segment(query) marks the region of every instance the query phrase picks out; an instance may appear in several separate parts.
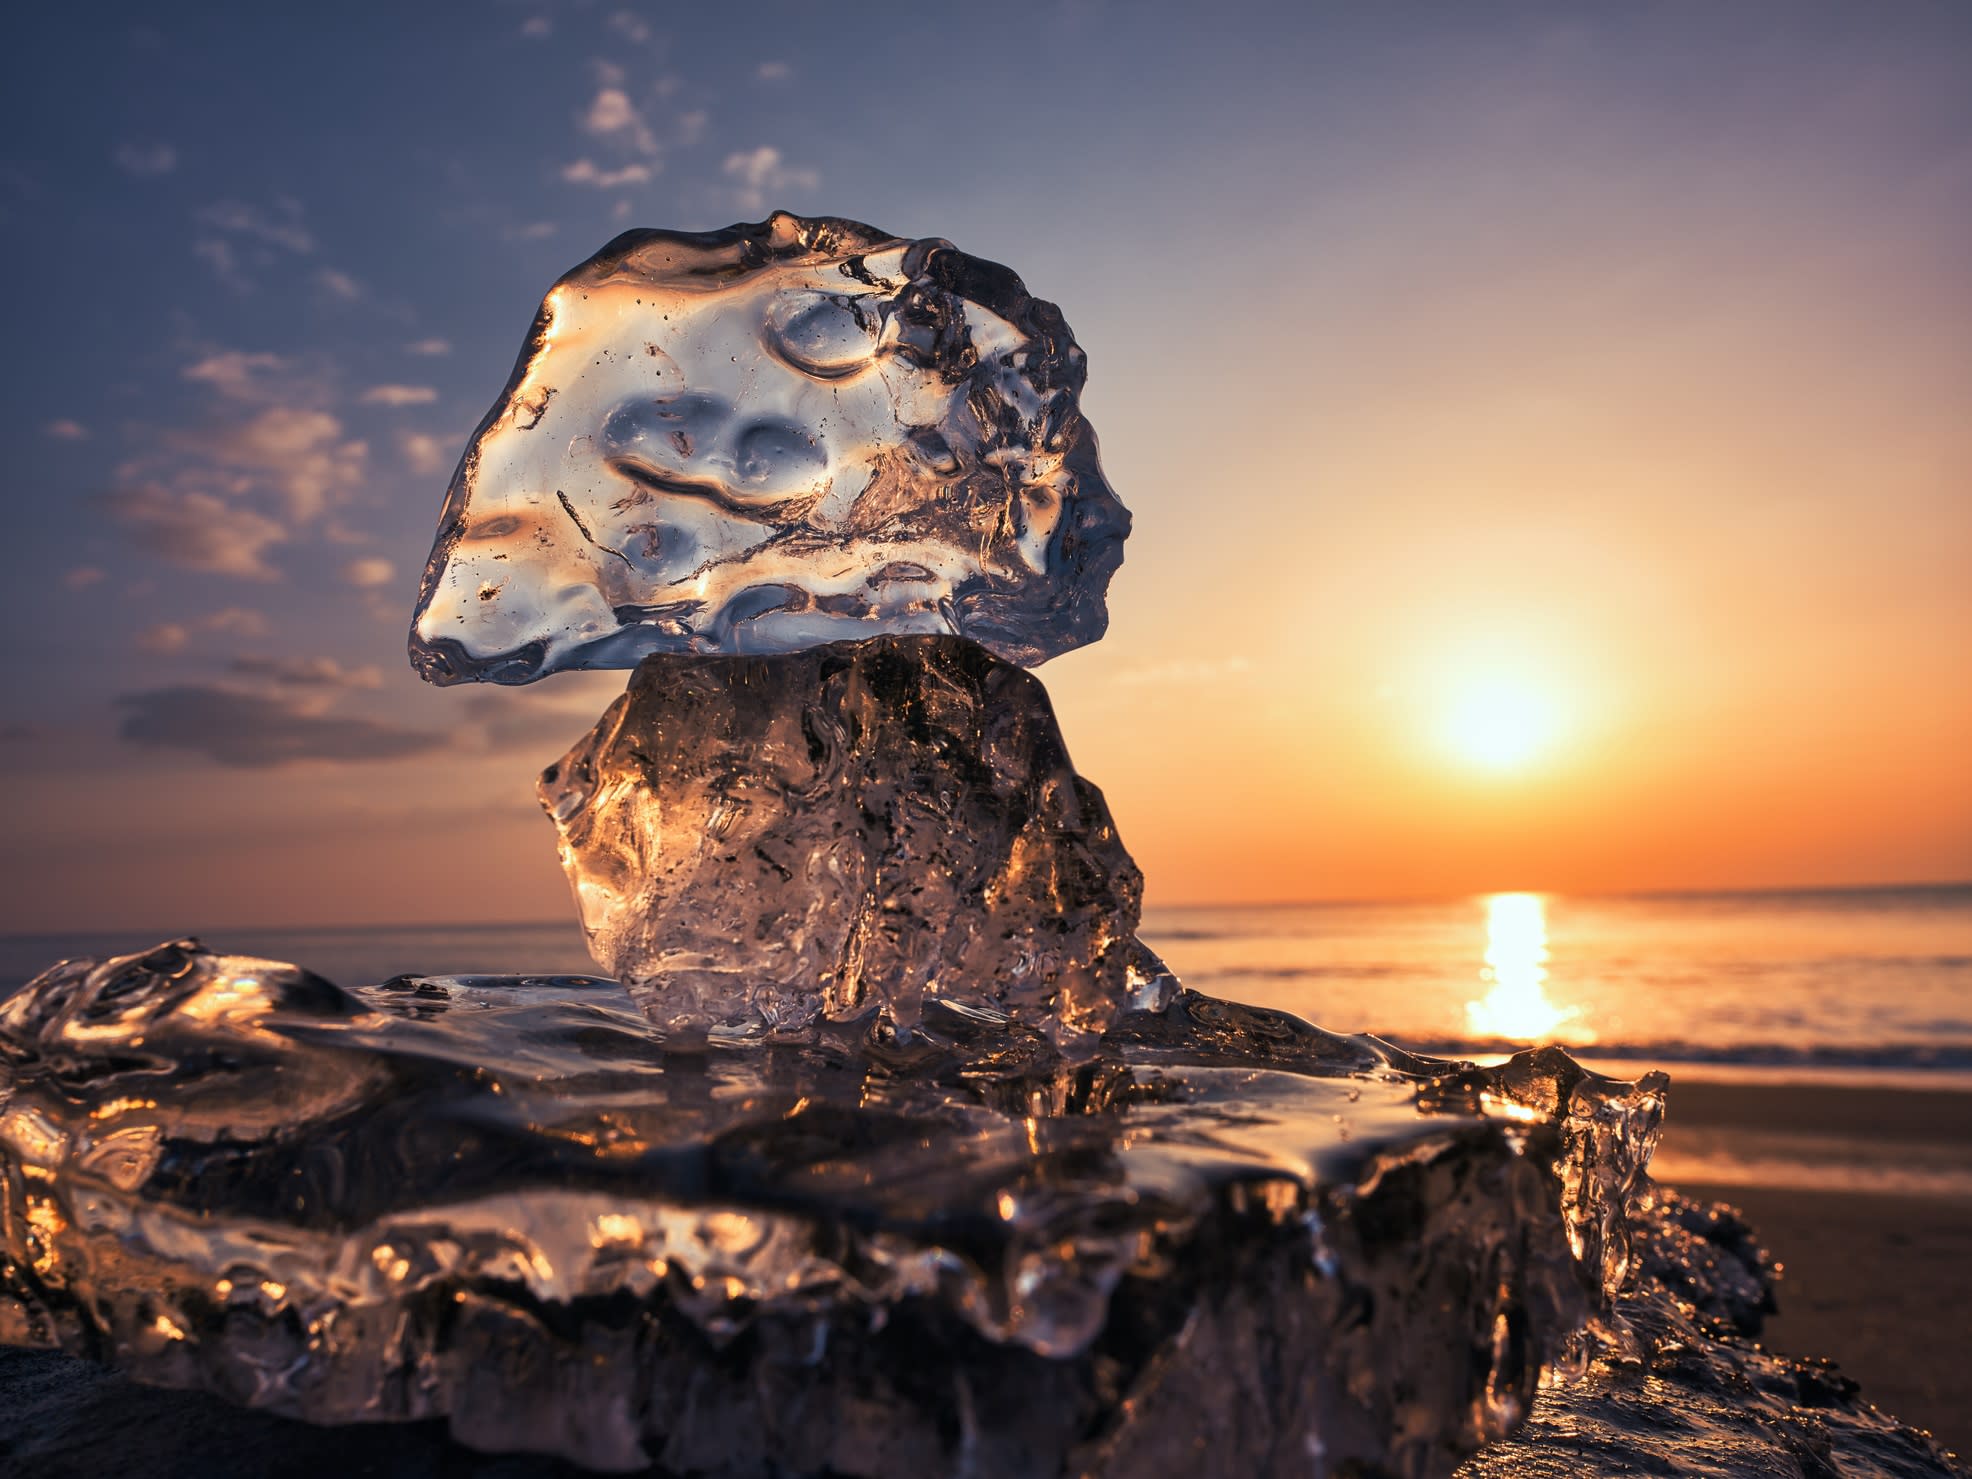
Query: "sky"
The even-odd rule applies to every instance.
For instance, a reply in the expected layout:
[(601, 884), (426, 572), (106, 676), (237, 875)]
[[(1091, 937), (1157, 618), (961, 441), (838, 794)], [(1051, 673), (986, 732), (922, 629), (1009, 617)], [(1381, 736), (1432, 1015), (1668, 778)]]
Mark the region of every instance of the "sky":
[(1103, 789), (1155, 903), (1862, 884), (1972, 878), (1972, 7), (1935, 3), (1019, 4), (881, 9), (489, 2), (471, 5), (36, 7), (0, 63), (0, 248), (15, 342), (0, 408), (5, 624), (0, 932), (561, 918), (570, 908), (533, 781), (621, 689), (623, 674), (564, 675), (522, 690), (425, 687), (404, 660), (405, 629), (446, 482), (551, 281), (627, 226), (710, 229), (782, 209), (847, 216), (1009, 264), (1063, 310), (1090, 359), (1085, 408), (1136, 528), (1112, 591), (1110, 636), (1041, 668), (1079, 769)]

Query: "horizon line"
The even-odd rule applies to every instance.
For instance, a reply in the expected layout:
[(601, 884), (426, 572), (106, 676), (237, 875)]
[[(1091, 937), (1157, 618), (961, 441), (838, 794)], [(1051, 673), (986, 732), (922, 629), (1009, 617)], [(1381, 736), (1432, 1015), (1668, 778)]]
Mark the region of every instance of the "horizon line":
[[(1511, 888), (1414, 895), (1335, 896), (1241, 902), (1165, 902), (1152, 906), (1160, 910), (1331, 908), (1439, 904), (1486, 899), (1505, 894), (1534, 894), (1542, 897), (1587, 900), (1625, 900), (1776, 897), (1966, 891), (1972, 890), (1972, 878), (1857, 884), (1764, 885), (1728, 888), (1671, 888), (1579, 891), (1533, 888)], [(228, 923), (204, 927), (208, 933), (237, 932), (349, 934), (393, 930), (521, 930), (563, 925), (580, 934), (579, 918), (543, 918), (530, 919), (302, 923), (272, 925)], [(0, 940), (42, 940), (72, 935), (159, 934), (160, 940), (199, 935), (201, 931), (129, 924), (72, 929), (0, 932)]]

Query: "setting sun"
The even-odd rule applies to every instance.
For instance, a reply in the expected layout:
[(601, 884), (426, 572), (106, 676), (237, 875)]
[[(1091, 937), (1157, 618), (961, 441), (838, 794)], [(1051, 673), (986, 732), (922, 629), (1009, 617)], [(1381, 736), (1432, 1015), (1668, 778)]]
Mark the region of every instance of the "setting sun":
[(1518, 675), (1487, 673), (1468, 677), (1454, 690), (1440, 726), (1443, 741), (1452, 754), (1473, 767), (1496, 772), (1518, 771), (1550, 753), (1561, 730), (1560, 707), (1551, 694)]

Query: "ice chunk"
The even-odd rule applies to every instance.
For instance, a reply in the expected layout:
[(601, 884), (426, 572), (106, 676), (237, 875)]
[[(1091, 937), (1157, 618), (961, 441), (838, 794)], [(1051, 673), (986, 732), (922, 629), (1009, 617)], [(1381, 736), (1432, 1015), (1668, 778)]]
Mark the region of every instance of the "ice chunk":
[(1083, 1048), (1111, 1021), (1126, 997), (1152, 984), (1163, 970), (1135, 937), (1142, 878), (1119, 839), (1099, 791), (1075, 773), (1037, 678), (961, 637), (882, 637), (760, 657), (648, 657), (590, 734), (542, 777), (541, 799), (560, 832), (561, 853), (596, 960), (625, 983), (659, 1025), (785, 1030), (880, 1010), (896, 1027), (911, 1028), (929, 997), (992, 1010)]
[[(932, 1000), (911, 1040), (824, 1024), (801, 1044), (680, 1045), (662, 1040), (615, 983), (589, 978), (412, 978), (346, 992), (288, 964), (217, 955), (180, 940), (139, 955), (57, 966), (0, 1008), (0, 1339), (106, 1359), (147, 1383), (204, 1388), (243, 1405), (329, 1423), (444, 1417), (474, 1447), (556, 1453), (596, 1467), (704, 1474), (1053, 1475), (1447, 1474), (1461, 1455), (1520, 1421), (1541, 1373), (1598, 1305), (1602, 1276), (1574, 1253), (1561, 1182), (1571, 1156), (1648, 1154), (1647, 1140), (1613, 1133), (1599, 1149), (1565, 1132), (1566, 1104), (1654, 1124), (1656, 1091), (1537, 1069), (1514, 1078), (1427, 1061), (1272, 1013), (1180, 992), (1158, 1012), (1124, 1012), (1091, 1063), (1067, 1068), (1043, 1040), (989, 1014)], [(1574, 1177), (1628, 1185), (1637, 1167), (1624, 1163)], [(369, 1452), (360, 1429), (333, 1443)]]
[(566, 668), (633, 666), (647, 652), (768, 653), (886, 632), (963, 633), (1014, 661), (1032, 665), (1102, 635), (1107, 583), (1120, 561), (1130, 518), (1100, 473), (1095, 435), (1078, 408), (1086, 360), (1055, 305), (1030, 296), (1015, 273), (936, 240), (905, 241), (851, 221), (779, 215), (705, 235), (643, 230), (623, 234), (550, 288), (507, 388), (472, 440), (451, 486), (413, 620), (411, 659), (427, 680), (520, 683)]

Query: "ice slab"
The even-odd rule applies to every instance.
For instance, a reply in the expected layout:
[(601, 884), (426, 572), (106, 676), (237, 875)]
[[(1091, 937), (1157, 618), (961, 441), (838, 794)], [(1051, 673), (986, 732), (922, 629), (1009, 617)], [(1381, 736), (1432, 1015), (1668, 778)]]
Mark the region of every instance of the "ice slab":
[(647, 652), (774, 652), (885, 632), (958, 632), (1029, 665), (1101, 636), (1107, 583), (1120, 561), (1130, 518), (1100, 473), (1095, 435), (1079, 409), (1086, 360), (1055, 305), (1030, 296), (1015, 273), (935, 239), (907, 241), (853, 221), (775, 214), (767, 222), (700, 234), (642, 230), (621, 235), (549, 289), (507, 388), (472, 438), (447, 497), (412, 626), (411, 660), (429, 681), (522, 683), (564, 668), (633, 666)]
[(1776, 1267), (1747, 1223), (1727, 1205), (1696, 1201), (1656, 1186), (1635, 1199), (1632, 1215), (1637, 1271), (1612, 1308), (1634, 1337), (1632, 1358), (1596, 1361), (1583, 1379), (1543, 1390), (1527, 1423), (1505, 1441), (1487, 1447), (1460, 1467), (1458, 1479), (1573, 1479), (1588, 1474), (1660, 1475), (1694, 1479), (1960, 1479), (1967, 1473), (1934, 1439), (1872, 1406), (1857, 1386), (1830, 1363), (1775, 1354), (1758, 1344), (1764, 1314), (1772, 1310)]
[(1116, 1021), (1095, 1061), (1067, 1068), (1046, 1040), (984, 1010), (932, 1003), (908, 1044), (879, 1031), (821, 1030), (803, 1044), (682, 1049), (658, 1036), (618, 985), (593, 978), (412, 978), (347, 992), (290, 965), (212, 954), (184, 940), (135, 956), (59, 965), (0, 1007), (0, 1340), (87, 1355), (149, 1383), (206, 1389), (241, 1405), (327, 1423), (444, 1417), (470, 1446), (555, 1453), (595, 1467), (717, 1474), (1439, 1474), (1522, 1419), (1542, 1368), (1566, 1354), (1627, 1251), (1589, 1235), (1637, 1185), (1661, 1108), (1660, 1084), (1614, 1085), (1553, 1056), (1492, 1072), (1457, 1068), (1189, 992)]
[(961, 637), (882, 637), (763, 657), (649, 657), (587, 737), (544, 773), (540, 789), (595, 957), (663, 1027), (782, 1031), (874, 1013), (908, 1032), (931, 999), (988, 1009), (1050, 1034), (1066, 1051), (1085, 1054), (1127, 1000), (1168, 980), (1155, 956), (1135, 939), (1143, 886), (1098, 790), (1073, 771), (1045, 690), (1033, 675)]

